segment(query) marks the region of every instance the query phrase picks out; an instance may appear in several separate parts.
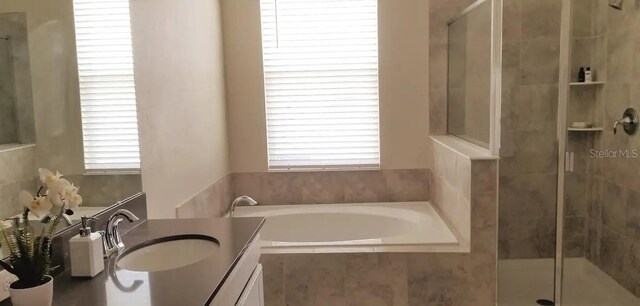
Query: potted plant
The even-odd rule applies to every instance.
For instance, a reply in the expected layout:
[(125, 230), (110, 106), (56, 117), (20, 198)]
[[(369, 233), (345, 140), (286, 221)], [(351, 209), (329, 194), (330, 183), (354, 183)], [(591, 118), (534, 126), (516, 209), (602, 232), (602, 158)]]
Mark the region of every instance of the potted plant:
[[(9, 288), (12, 304), (16, 306), (44, 306), (52, 304), (53, 292), (53, 278), (49, 274), (51, 270), (51, 240), (60, 221), (66, 215), (73, 215), (73, 209), (82, 204), (82, 198), (78, 193), (79, 189), (68, 181), (58, 172), (54, 173), (46, 169), (39, 169), (39, 177), (42, 184), (34, 196), (26, 191), (19, 192), (19, 200), (24, 209), (21, 217), (3, 222), (0, 227), (0, 243), (9, 254), (8, 261), (0, 260), (0, 265), (19, 279), (12, 283)], [(36, 215), (45, 226), (39, 233), (35, 233), (34, 227), (30, 223), (29, 214)]]

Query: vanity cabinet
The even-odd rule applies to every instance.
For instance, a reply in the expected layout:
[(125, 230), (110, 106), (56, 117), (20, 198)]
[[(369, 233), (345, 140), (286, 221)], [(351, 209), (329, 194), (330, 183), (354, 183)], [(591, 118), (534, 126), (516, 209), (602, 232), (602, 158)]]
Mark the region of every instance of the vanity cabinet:
[(259, 263), (260, 253), (260, 236), (257, 235), (224, 282), (219, 292), (214, 298), (210, 305), (217, 306), (264, 306), (263, 289), (263, 278), (262, 267)]
[(263, 278), (262, 265), (258, 264), (251, 278), (247, 284), (245, 288), (236, 305), (237, 306), (264, 306), (263, 283)]

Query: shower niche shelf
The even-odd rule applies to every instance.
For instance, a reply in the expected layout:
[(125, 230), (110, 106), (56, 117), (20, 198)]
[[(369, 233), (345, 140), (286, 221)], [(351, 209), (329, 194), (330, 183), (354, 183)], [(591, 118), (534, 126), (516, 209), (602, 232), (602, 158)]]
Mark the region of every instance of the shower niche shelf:
[(602, 81), (596, 81), (592, 82), (572, 82), (571, 81), (570, 86), (575, 87), (591, 86), (595, 86), (604, 85), (604, 82)]
[(599, 132), (604, 131), (604, 129), (603, 127), (599, 127), (583, 128), (569, 127), (568, 130), (570, 132)]

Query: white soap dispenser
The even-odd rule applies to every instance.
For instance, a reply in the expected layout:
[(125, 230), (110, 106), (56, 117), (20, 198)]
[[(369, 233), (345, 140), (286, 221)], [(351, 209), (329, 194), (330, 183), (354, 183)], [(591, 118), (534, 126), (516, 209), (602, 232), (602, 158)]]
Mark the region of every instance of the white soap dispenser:
[(93, 277), (95, 276), (104, 270), (102, 235), (92, 231), (88, 223), (97, 219), (83, 216), (81, 219), (81, 223), (80, 233), (69, 240), (70, 248), (71, 270), (71, 275), (74, 277)]

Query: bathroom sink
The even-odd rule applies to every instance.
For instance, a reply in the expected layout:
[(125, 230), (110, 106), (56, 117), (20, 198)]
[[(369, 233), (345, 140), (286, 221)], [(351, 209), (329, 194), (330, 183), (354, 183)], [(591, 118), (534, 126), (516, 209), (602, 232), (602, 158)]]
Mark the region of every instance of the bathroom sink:
[(157, 239), (132, 247), (120, 256), (117, 261), (117, 266), (123, 269), (135, 271), (155, 272), (180, 268), (199, 262), (213, 255), (219, 249), (219, 242), (214, 238), (201, 235), (183, 235)]

